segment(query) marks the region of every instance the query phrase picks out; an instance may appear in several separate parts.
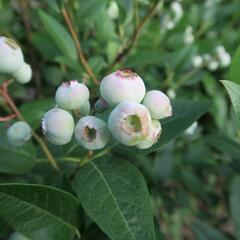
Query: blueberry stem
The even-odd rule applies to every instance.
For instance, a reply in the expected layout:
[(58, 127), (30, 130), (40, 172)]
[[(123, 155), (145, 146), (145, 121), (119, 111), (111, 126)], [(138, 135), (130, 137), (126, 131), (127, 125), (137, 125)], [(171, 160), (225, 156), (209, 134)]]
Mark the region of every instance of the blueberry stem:
[(94, 84), (98, 86), (99, 84), (99, 82), (96, 77), (93, 71), (89, 65), (86, 58), (84, 53), (82, 47), (81, 43), (78, 37), (78, 35), (73, 24), (71, 17), (67, 9), (63, 7), (61, 11), (65, 22), (68, 29), (71, 34), (75, 44), (77, 50), (78, 56), (79, 54), (79, 59), (81, 62), (88, 75), (92, 78)]

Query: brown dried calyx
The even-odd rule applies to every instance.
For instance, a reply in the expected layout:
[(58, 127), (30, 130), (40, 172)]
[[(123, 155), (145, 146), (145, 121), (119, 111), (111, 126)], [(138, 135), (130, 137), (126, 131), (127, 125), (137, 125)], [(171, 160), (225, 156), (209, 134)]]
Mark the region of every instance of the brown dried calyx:
[(121, 68), (117, 70), (117, 74), (118, 74), (123, 77), (138, 77), (138, 74), (134, 72), (130, 69), (128, 68)]
[(96, 139), (97, 135), (97, 130), (94, 128), (92, 128), (88, 126), (87, 125), (84, 129), (83, 134), (84, 137), (87, 142), (91, 142)]

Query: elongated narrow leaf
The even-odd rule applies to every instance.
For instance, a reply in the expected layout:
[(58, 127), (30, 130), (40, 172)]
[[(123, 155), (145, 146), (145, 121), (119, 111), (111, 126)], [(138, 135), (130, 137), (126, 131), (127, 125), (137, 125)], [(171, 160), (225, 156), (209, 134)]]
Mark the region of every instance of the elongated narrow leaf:
[(144, 154), (152, 152), (160, 148), (164, 145), (178, 136), (197, 120), (205, 113), (206, 113), (209, 108), (212, 104), (205, 102), (200, 102), (188, 100), (177, 100), (173, 102), (173, 116), (164, 120), (160, 121), (162, 126), (162, 134), (159, 139), (157, 143), (150, 148), (145, 150), (140, 150), (135, 148), (131, 148), (122, 146), (117, 147), (117, 150), (123, 153), (132, 154)]
[(239, 130), (240, 128), (240, 84), (230, 81), (224, 80), (222, 81), (221, 81), (227, 90), (230, 97), (231, 101), (233, 105), (233, 107), (237, 117), (237, 122)]
[(240, 47), (239, 47), (236, 52), (233, 58), (230, 68), (230, 80), (236, 82), (236, 83), (240, 83)]
[(207, 135), (209, 136), (205, 137), (205, 141), (209, 144), (214, 147), (221, 152), (228, 154), (234, 158), (235, 158), (238, 160), (239, 160), (240, 152), (240, 145), (239, 143), (234, 141), (223, 135), (217, 134), (213, 135)]
[(72, 240), (74, 236), (79, 231), (77, 230), (79, 219), (79, 203), (76, 198), (66, 192), (50, 187), (39, 185), (17, 184), (0, 184), (0, 215), (12, 228), (33, 240)]
[(230, 197), (230, 208), (232, 217), (234, 221), (235, 229), (236, 236), (238, 240), (240, 240), (240, 210), (239, 206), (240, 200), (240, 178), (238, 177), (236, 177), (233, 181), (232, 183)]
[(212, 227), (204, 222), (200, 221), (196, 221), (198, 222), (194, 222), (191, 227), (194, 234), (197, 240), (228, 240), (228, 238), (222, 233), (218, 230)]
[(98, 159), (97, 161), (93, 161), (80, 170), (75, 181), (75, 189), (82, 205), (88, 214), (109, 237), (113, 240), (154, 240), (155, 238), (153, 218), (153, 214), (147, 189), (144, 179), (136, 168), (122, 159)]
[(39, 15), (42, 22), (49, 35), (50, 35), (58, 47), (64, 54), (65, 56), (70, 58), (71, 59), (75, 60), (77, 59), (76, 48), (72, 39), (70, 35), (64, 26), (51, 16), (46, 13), (42, 11), (39, 11)]

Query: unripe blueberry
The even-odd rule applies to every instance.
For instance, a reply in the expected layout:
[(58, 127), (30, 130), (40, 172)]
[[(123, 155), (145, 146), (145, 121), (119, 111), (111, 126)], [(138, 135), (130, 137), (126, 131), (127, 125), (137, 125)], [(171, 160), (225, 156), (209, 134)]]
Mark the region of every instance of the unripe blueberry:
[(89, 115), (91, 108), (90, 103), (88, 100), (84, 105), (80, 107), (79, 112), (80, 110), (80, 115), (83, 116)]
[(15, 123), (9, 128), (8, 127), (7, 134), (8, 142), (13, 145), (16, 146), (20, 146), (24, 144), (30, 139), (32, 135), (32, 131), (30, 127), (27, 123), (22, 121), (19, 121)]
[(145, 149), (149, 148), (156, 143), (160, 136), (162, 131), (161, 125), (159, 121), (160, 120), (157, 120), (153, 119), (152, 121), (152, 125), (151, 132), (147, 138), (139, 143), (137, 146), (137, 148), (141, 149)]
[(96, 117), (92, 116), (86, 116), (82, 118), (81, 118), (77, 124), (75, 130), (75, 136), (76, 140), (80, 143), (80, 145), (87, 149), (92, 150), (97, 150), (103, 148), (108, 142), (110, 138), (110, 134), (107, 127), (106, 123), (102, 120)]
[(143, 100), (143, 104), (147, 107), (153, 119), (161, 119), (172, 116), (172, 107), (169, 99), (165, 94), (160, 91), (156, 90), (154, 90), (147, 92), (146, 95)]
[(107, 102), (101, 97), (102, 98), (100, 98), (95, 102), (94, 107), (95, 111), (100, 113), (106, 110), (109, 106)]
[(72, 115), (68, 112), (62, 109), (56, 108), (54, 108), (45, 113), (44, 117), (42, 121), (42, 128), (48, 140), (52, 143), (58, 145), (62, 145), (66, 144), (71, 141), (74, 130), (74, 121)]
[(101, 82), (100, 87), (100, 91), (101, 95), (106, 101), (110, 106), (116, 105), (123, 101), (131, 101), (138, 102), (140, 103), (144, 97), (146, 91), (144, 83), (142, 79), (135, 73), (128, 69), (123, 69), (125, 70), (117, 70), (117, 71), (110, 74), (104, 78)]
[(124, 101), (117, 106), (111, 113), (109, 117), (108, 124), (109, 129), (112, 134), (116, 140), (123, 144), (128, 146), (132, 146), (136, 145), (141, 141), (145, 140), (151, 132), (151, 118), (150, 114), (148, 110), (144, 105), (134, 102), (128, 101)]
[(32, 70), (30, 65), (24, 62), (18, 70), (11, 75), (15, 78), (15, 80), (18, 82), (22, 84), (28, 83), (31, 80), (32, 76)]
[(10, 236), (9, 240), (30, 240), (30, 239), (21, 234), (17, 232), (15, 232)]
[(0, 36), (0, 73), (9, 74), (11, 74), (16, 71), (20, 68), (24, 61), (23, 55), (21, 50), (20, 48), (15, 41), (9, 38), (2, 36)]
[(79, 81), (73, 80), (69, 82), (65, 82), (59, 87), (58, 88), (56, 92), (55, 99), (58, 106), (59, 107), (69, 110), (72, 110), (77, 109), (84, 105), (89, 99), (89, 91), (86, 85), (78, 82)]

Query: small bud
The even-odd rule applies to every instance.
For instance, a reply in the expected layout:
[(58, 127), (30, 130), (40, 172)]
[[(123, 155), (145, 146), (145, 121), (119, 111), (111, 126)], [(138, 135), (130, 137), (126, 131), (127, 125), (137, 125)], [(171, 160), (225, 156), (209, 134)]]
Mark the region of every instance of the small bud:
[(27, 123), (22, 121), (19, 121), (15, 123), (7, 130), (7, 135), (8, 141), (9, 143), (15, 146), (21, 146), (25, 144), (31, 137), (32, 136), (31, 129)]
[(28, 83), (31, 80), (32, 76), (32, 70), (30, 65), (24, 62), (18, 70), (11, 75), (15, 78), (15, 80), (18, 82), (22, 84)]
[(98, 99), (94, 105), (94, 108), (96, 112), (100, 113), (105, 111), (109, 106), (107, 102), (106, 102), (102, 97)]
[(92, 116), (86, 116), (82, 118), (81, 118), (77, 124), (75, 130), (75, 136), (76, 140), (80, 143), (80, 145), (87, 149), (92, 150), (97, 150), (103, 148), (108, 142), (110, 138), (110, 134), (107, 127), (106, 123), (102, 120), (96, 117)]
[(9, 240), (30, 240), (30, 239), (21, 234), (17, 232), (15, 232), (10, 236)]
[(82, 84), (75, 80), (68, 82), (61, 83), (63, 84), (57, 89), (55, 97), (56, 102), (59, 108), (60, 107), (69, 110), (74, 110), (79, 108), (83, 106), (89, 99), (89, 91), (86, 85)]
[(149, 148), (156, 143), (160, 136), (162, 131), (161, 125), (159, 121), (160, 120), (152, 120), (152, 125), (151, 132), (147, 138), (143, 141), (138, 144), (137, 147), (137, 148), (141, 149), (145, 149)]
[(153, 90), (148, 92), (144, 98), (143, 103), (148, 109), (153, 119), (160, 119), (172, 116), (172, 107), (169, 99), (165, 94), (160, 91), (156, 90)]
[(62, 145), (66, 144), (71, 141), (74, 130), (74, 121), (72, 115), (68, 112), (64, 110), (58, 108), (54, 108), (45, 113), (44, 117), (42, 121), (42, 128), (48, 140), (52, 143), (58, 145)]
[(148, 110), (144, 105), (134, 102), (128, 101), (124, 101), (117, 106), (111, 113), (109, 117), (108, 124), (109, 129), (115, 139), (124, 145), (128, 146), (132, 146), (136, 145), (147, 138), (151, 131), (151, 118), (150, 114)]
[(145, 94), (145, 86), (143, 80), (135, 73), (128, 69), (124, 69), (122, 70), (117, 70), (117, 71), (110, 74), (104, 78), (101, 82), (100, 87), (100, 91), (101, 95), (111, 107), (118, 104), (123, 101), (127, 101), (141, 102)]
[(22, 52), (20, 48), (15, 41), (9, 38), (2, 36), (0, 36), (0, 73), (9, 74), (11, 74), (19, 69), (22, 64), (23, 64), (24, 60)]

